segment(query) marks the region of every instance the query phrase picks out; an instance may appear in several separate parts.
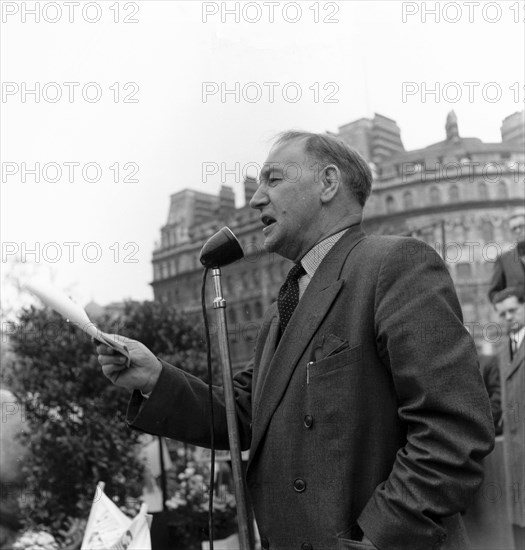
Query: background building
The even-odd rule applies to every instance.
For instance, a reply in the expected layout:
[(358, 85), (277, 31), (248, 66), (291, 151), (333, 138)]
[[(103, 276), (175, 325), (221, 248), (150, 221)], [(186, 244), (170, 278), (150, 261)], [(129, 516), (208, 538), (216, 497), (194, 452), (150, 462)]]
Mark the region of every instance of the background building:
[[(372, 194), (365, 208), (364, 225), (367, 233), (412, 235), (427, 242), (439, 252), (445, 260), (455, 283), (462, 306), (467, 327), (488, 353), (497, 339), (492, 308), (487, 299), (487, 288), (495, 258), (514, 243), (507, 224), (510, 212), (524, 203), (524, 113), (515, 113), (504, 120), (501, 127), (502, 142), (485, 144), (478, 138), (461, 137), (456, 116), (452, 111), (446, 119), (444, 140), (419, 150), (405, 151), (398, 126), (393, 120), (378, 114), (372, 119), (363, 118), (340, 127), (337, 135), (357, 149), (369, 160), (375, 176)], [(154, 299), (168, 301), (195, 317), (196, 323), (200, 323), (200, 295), (202, 272), (198, 254), (207, 238), (227, 224), (238, 237), (245, 251), (245, 259), (223, 269), (224, 294), (226, 298), (233, 365), (240, 365), (251, 356), (264, 310), (274, 299), (292, 263), (276, 255), (265, 253), (262, 248), (262, 229), (258, 212), (249, 208), (248, 203), (258, 184), (252, 177), (244, 180), (245, 205), (235, 209), (233, 189), (223, 185), (218, 196), (185, 189), (171, 196), (168, 221), (161, 231), (161, 242), (152, 255)]]

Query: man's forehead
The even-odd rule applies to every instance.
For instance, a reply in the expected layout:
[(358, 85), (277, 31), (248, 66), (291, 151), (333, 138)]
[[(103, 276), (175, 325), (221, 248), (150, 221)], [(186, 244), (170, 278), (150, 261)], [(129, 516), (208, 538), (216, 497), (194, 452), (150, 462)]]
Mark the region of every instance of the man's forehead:
[(274, 144), (270, 150), (266, 161), (267, 163), (276, 162), (281, 162), (286, 161), (286, 159), (292, 158), (297, 161), (304, 161), (307, 157), (304, 145), (305, 139), (293, 139), (291, 140)]
[(264, 163), (261, 169), (261, 175), (264, 176), (273, 173), (281, 172), (286, 169), (287, 166), (295, 164), (305, 164), (309, 162), (309, 158), (304, 149), (304, 140), (297, 139), (281, 143), (277, 143), (271, 148), (267, 158)]

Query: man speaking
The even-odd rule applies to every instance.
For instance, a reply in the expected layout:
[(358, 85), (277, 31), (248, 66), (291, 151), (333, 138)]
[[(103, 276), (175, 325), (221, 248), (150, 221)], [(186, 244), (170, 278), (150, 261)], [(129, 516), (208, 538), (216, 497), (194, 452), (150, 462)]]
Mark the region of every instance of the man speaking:
[[(432, 248), (412, 238), (366, 235), (361, 228), (362, 211), (371, 190), (371, 172), (363, 157), (334, 136), (288, 131), (277, 139), (261, 172), (260, 183), (249, 205), (260, 211), (265, 248), (295, 262), (276, 300), (267, 311), (251, 363), (234, 378), (237, 416), (242, 448), (250, 450), (247, 483), (264, 548), (284, 550), (355, 549), (405, 550), (456, 549), (468, 547), (460, 516), (483, 479), (480, 462), (493, 448), (494, 432), (488, 398), (478, 368), (475, 346), (463, 324), (459, 303), (446, 267)], [(126, 417), (132, 427), (202, 446), (210, 446), (206, 383), (158, 359), (139, 342), (127, 340), (133, 364), (128, 370), (106, 345), (97, 348), (104, 374), (115, 384), (134, 390)], [(215, 441), (218, 448), (229, 448), (222, 390), (215, 387)]]

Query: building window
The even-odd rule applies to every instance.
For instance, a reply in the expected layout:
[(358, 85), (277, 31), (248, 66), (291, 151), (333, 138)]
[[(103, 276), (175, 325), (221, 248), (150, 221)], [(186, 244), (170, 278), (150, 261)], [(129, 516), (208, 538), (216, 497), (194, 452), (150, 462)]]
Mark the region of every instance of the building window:
[(481, 229), (482, 237), (485, 242), (493, 242), (494, 240), (494, 229), (493, 225), (490, 221), (486, 220), (484, 221), (483, 221), (481, 225)]
[(451, 185), (449, 189), (449, 201), (452, 202), (457, 202), (460, 200), (460, 196), (459, 189), (457, 185)]
[(465, 239), (465, 230), (464, 226), (460, 223), (458, 223), (454, 225), (453, 231), (453, 235), (456, 243), (462, 243)]
[(504, 199), (508, 198), (508, 190), (507, 185), (505, 181), (499, 181), (497, 187), (497, 198), (500, 199)]
[(482, 181), (478, 183), (478, 198), (481, 200), (487, 200), (489, 197), (487, 184)]
[(392, 213), (396, 211), (396, 209), (395, 200), (393, 196), (390, 195), (386, 197), (386, 201), (385, 201), (387, 213)]
[(255, 318), (258, 319), (260, 319), (263, 315), (263, 309), (261, 303), (258, 301), (256, 301), (254, 307)]
[(413, 195), (411, 191), (406, 191), (403, 195), (403, 201), (404, 209), (407, 210), (414, 208), (414, 202)]
[(181, 271), (189, 271), (191, 268), (191, 257), (187, 254), (186, 254), (181, 257)]
[(440, 204), (441, 202), (441, 194), (439, 188), (433, 185), (430, 189), (429, 193), (430, 203), (434, 205), (436, 204)]
[(248, 289), (250, 285), (248, 275), (246, 272), (242, 272), (241, 274), (242, 286), (244, 290), (246, 290)]
[(252, 317), (252, 313), (251, 309), (250, 304), (245, 304), (241, 307), (243, 307), (245, 320), (249, 321)]
[(236, 310), (233, 308), (228, 308), (228, 321), (230, 325), (228, 328), (228, 334), (229, 338), (232, 342), (237, 343), (238, 339), (238, 335), (237, 318)]

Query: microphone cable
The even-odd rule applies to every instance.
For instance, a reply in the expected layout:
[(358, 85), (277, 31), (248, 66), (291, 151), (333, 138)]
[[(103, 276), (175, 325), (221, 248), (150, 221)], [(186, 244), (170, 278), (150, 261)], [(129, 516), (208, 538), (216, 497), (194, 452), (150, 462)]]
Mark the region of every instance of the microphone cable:
[(211, 343), (208, 318), (206, 308), (206, 297), (205, 295), (206, 283), (209, 268), (205, 267), (203, 274), (201, 292), (202, 313), (203, 313), (205, 333), (207, 358), (208, 386), (210, 430), (210, 447), (211, 451), (210, 480), (208, 494), (209, 499), (208, 516), (209, 544), (209, 549), (214, 550), (213, 541), (214, 538), (213, 507), (215, 472), (215, 445), (214, 422), (213, 394), (212, 373), (211, 348)]

